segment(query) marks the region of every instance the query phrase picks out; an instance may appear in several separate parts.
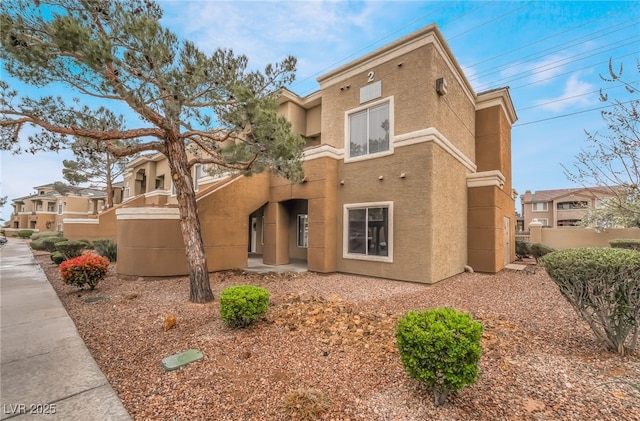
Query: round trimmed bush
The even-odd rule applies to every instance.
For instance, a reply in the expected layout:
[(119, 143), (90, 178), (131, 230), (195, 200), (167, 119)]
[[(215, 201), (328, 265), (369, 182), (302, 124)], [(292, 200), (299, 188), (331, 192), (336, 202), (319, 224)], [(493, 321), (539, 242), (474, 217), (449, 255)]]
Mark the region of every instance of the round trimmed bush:
[(60, 265), (63, 261), (67, 260), (63, 254), (57, 251), (50, 254), (50, 256), (51, 260), (58, 265)]
[(241, 286), (235, 286), (229, 287), (222, 291), (220, 298), (220, 311), (222, 320), (227, 324), (233, 327), (246, 327), (250, 325), (267, 311), (269, 299), (269, 293), (266, 289), (256, 286), (245, 285)]
[(31, 241), (30, 246), (33, 250), (42, 251), (47, 251), (47, 249), (43, 242), (43, 239), (37, 239), (39, 240), (35, 240)]
[(36, 241), (41, 241), (47, 251), (52, 252), (56, 251), (56, 244), (59, 243), (68, 241), (66, 238), (57, 236), (52, 236), (54, 237), (46, 237)]
[(64, 240), (66, 241), (57, 242), (55, 245), (55, 250), (63, 254), (66, 259), (72, 259), (81, 256), (83, 252), (87, 247), (86, 242), (82, 241)]
[(449, 308), (439, 308), (418, 312), (409, 312), (397, 322), (396, 337), (401, 360), (408, 375), (422, 383), (433, 393), (435, 406), (440, 406), (445, 402), (449, 393), (457, 391), (466, 385), (473, 384), (479, 375), (478, 365), (481, 353), (482, 324), (472, 319), (468, 314)]

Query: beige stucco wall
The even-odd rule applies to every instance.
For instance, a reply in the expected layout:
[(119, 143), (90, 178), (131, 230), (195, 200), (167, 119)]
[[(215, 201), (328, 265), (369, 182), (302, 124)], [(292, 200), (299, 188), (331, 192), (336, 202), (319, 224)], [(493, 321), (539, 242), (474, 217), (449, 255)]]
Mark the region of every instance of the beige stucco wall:
[[(466, 169), (432, 141), (395, 149), (394, 155), (339, 165), (339, 178), (345, 182), (338, 189), (339, 216), (338, 220), (337, 271), (428, 283), (432, 283), (462, 271), (466, 262)], [(393, 263), (353, 259), (343, 257), (342, 237), (345, 223), (342, 216), (345, 204), (393, 201)], [(406, 177), (400, 178), (402, 172)]]
[(609, 240), (628, 238), (640, 239), (640, 228), (616, 229), (609, 229), (600, 231), (594, 229), (577, 227), (555, 228), (544, 228), (537, 226), (530, 226), (530, 243), (540, 243), (557, 250), (564, 249), (582, 247), (609, 247)]
[(116, 208), (112, 208), (97, 216), (97, 218), (91, 218), (83, 220), (78, 220), (70, 219), (64, 220), (64, 237), (72, 240), (79, 240), (84, 239), (92, 241), (96, 239), (109, 239), (117, 242), (117, 231)]

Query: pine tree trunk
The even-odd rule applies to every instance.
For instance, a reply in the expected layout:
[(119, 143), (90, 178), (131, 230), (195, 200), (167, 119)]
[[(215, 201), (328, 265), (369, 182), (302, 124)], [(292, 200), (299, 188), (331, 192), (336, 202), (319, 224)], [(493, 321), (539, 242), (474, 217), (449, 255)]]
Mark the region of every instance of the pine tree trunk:
[(205, 303), (213, 301), (213, 295), (209, 281), (209, 276), (198, 214), (194, 188), (185, 147), (183, 142), (167, 142), (167, 156), (170, 167), (179, 207), (180, 219), (180, 224), (186, 251), (186, 257), (190, 272), (190, 301), (197, 303)]

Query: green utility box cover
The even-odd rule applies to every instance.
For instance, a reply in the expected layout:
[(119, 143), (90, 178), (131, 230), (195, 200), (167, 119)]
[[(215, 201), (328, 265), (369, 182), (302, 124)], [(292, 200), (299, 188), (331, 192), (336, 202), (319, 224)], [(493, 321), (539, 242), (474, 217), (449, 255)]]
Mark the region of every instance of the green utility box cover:
[(199, 350), (195, 349), (190, 349), (183, 352), (167, 357), (162, 360), (162, 364), (166, 372), (167, 371), (172, 371), (182, 367), (192, 362), (199, 360), (203, 358), (203, 354)]

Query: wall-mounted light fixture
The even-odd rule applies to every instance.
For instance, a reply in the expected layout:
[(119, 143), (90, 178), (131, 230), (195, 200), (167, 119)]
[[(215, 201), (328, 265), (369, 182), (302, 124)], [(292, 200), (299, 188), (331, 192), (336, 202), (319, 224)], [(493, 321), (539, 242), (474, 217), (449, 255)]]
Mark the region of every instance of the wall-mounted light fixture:
[(341, 180), (339, 184), (342, 185), (346, 184), (345, 183), (345, 180)]
[(400, 175), (400, 178), (405, 178), (406, 176), (406, 175), (403, 171)]
[(438, 78), (436, 81), (436, 91), (439, 95), (443, 96), (443, 95), (447, 94), (448, 90), (447, 80), (443, 77), (444, 78)]
[(382, 176), (381, 174), (378, 178), (379, 180), (383, 180), (384, 178), (383, 174)]

